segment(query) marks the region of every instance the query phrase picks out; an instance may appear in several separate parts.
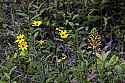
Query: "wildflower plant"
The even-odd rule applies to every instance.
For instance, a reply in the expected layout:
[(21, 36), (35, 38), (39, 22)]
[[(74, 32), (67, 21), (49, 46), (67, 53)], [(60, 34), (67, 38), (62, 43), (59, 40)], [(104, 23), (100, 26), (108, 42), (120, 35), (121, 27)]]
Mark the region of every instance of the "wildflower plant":
[[(125, 59), (124, 55), (125, 47), (125, 41), (121, 41), (125, 39), (125, 31), (124, 27), (125, 21), (123, 9), (124, 9), (124, 0), (112, 0), (17, 0), (16, 4), (12, 5), (7, 2), (11, 0), (6, 0), (7, 4), (0, 1), (0, 13), (1, 11), (0, 18), (0, 48), (6, 49), (4, 54), (0, 52), (0, 83), (124, 83), (125, 77)], [(16, 44), (15, 41), (15, 34), (19, 33), (19, 31), (24, 32), (16, 36)], [(92, 25), (96, 26), (89, 33), (90, 27), (94, 26)], [(100, 31), (103, 36), (97, 31), (97, 26)], [(6, 35), (14, 35), (10, 38)], [(104, 49), (99, 49), (100, 45), (102, 48), (104, 45)], [(114, 38), (118, 40), (114, 42)], [(88, 46), (89, 49), (86, 49), (87, 44)], [(25, 35), (23, 34), (27, 34), (27, 38)], [(86, 39), (88, 41), (86, 44)], [(8, 56), (6, 54), (9, 52)], [(88, 37), (85, 36), (88, 34)]]
[(70, 34), (66, 31), (68, 30), (64, 30), (64, 27), (59, 27), (61, 28), (56, 28), (56, 31), (58, 31), (58, 34), (61, 39), (67, 39), (69, 35)]
[(16, 42), (17, 42), (20, 52), (21, 50), (21, 55), (25, 55), (25, 54), (27, 51), (28, 45), (26, 40), (26, 36), (25, 38), (24, 34), (20, 34), (15, 38), (17, 38)]
[(16, 42), (19, 43), (26, 41), (25, 40), (25, 36), (22, 34), (18, 34), (20, 35), (16, 36), (16, 40), (17, 38)]
[(97, 49), (101, 44), (101, 37), (98, 33), (96, 29), (97, 28), (93, 28), (89, 34), (90, 34), (88, 40), (88, 47), (93, 49)]
[(67, 39), (69, 34), (68, 33), (66, 30), (63, 30), (59, 32), (60, 38), (65, 39)]
[(96, 77), (96, 82), (98, 82), (98, 68), (97, 60), (96, 51), (101, 44), (101, 37), (98, 33), (95, 27), (94, 27), (89, 34), (88, 41), (88, 47), (93, 49), (92, 54), (93, 56), (91, 57), (94, 57), (95, 67), (96, 65), (95, 69), (96, 67), (96, 72), (95, 73), (97, 74)]
[(22, 49), (23, 50), (28, 48), (27, 42), (20, 42), (22, 43), (18, 44), (19, 49)]

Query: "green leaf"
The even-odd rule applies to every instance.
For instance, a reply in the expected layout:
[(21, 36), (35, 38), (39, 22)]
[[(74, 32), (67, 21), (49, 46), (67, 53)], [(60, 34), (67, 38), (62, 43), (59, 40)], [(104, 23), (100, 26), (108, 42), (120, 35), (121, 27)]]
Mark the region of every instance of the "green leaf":
[(119, 60), (118, 56), (114, 55), (113, 55), (108, 63), (110, 64), (108, 65), (115, 65), (118, 61)]
[(118, 73), (122, 73), (123, 71), (122, 67), (120, 65), (116, 65), (115, 68), (115, 69)]
[(38, 6), (36, 5), (33, 5), (31, 6), (35, 8), (38, 9)]
[(14, 83), (18, 83), (15, 81), (11, 82)]
[(102, 61), (106, 61), (107, 57), (109, 54), (110, 53), (112, 52), (110, 51), (106, 51), (108, 52), (102, 52), (101, 54), (97, 53), (96, 54), (97, 57)]
[(39, 20), (40, 19), (40, 15), (42, 14), (39, 14), (35, 15), (35, 16), (30, 19), (32, 20)]
[(10, 75), (8, 73), (4, 72), (5, 77), (7, 77), (8, 81), (10, 79)]
[(28, 54), (28, 50), (26, 49), (21, 49), (20, 55), (23, 56), (27, 56)]
[(9, 75), (15, 70), (17, 66), (15, 66), (12, 68), (11, 69), (9, 73)]
[(24, 13), (18, 12), (15, 14), (25, 17), (29, 16), (28, 15)]
[(4, 81), (0, 80), (0, 83), (6, 83), (8, 82)]
[(125, 72), (125, 63), (121, 63), (120, 65), (124, 70)]
[(48, 78), (46, 81), (46, 83), (51, 83), (51, 82), (54, 78), (53, 76), (52, 78)]
[(16, 58), (17, 57), (17, 53), (14, 53), (14, 54), (12, 58)]
[(77, 15), (74, 15), (72, 19), (73, 21), (74, 19), (79, 17), (78, 13)]
[(76, 30), (79, 31), (85, 28), (86, 27), (81, 27)]
[(69, 22), (69, 24), (72, 28), (74, 25), (74, 23), (73, 22)]
[(34, 30), (31, 34), (31, 36), (34, 36), (36, 34), (41, 32), (42, 31), (38, 28)]
[(107, 53), (103, 53), (102, 57), (103, 55), (103, 60), (104, 62), (107, 58), (107, 56), (112, 52), (110, 51), (105, 52)]

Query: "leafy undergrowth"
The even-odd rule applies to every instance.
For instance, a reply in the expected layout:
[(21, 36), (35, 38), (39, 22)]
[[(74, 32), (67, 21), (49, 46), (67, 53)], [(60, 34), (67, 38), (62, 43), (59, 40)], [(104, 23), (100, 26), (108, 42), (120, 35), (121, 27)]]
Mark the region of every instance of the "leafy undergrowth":
[(111, 0), (107, 1), (103, 0), (98, 1), (96, 0), (31, 0), (27, 1), (25, 0), (21, 0), (16, 2), (0, 2), (0, 10), (1, 14), (0, 15), (0, 83), (124, 83), (125, 77), (125, 62), (124, 58), (125, 40), (125, 31), (124, 26), (125, 22), (124, 13), (124, 1)]

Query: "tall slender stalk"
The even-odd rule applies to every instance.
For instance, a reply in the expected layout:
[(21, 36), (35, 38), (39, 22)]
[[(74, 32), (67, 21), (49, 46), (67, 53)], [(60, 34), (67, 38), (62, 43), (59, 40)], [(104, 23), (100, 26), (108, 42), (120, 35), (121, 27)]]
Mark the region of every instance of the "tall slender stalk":
[(96, 54), (96, 49), (93, 49), (93, 53), (95, 62), (96, 70), (96, 83), (98, 82), (98, 67)]
[(101, 43), (101, 37), (98, 33), (96, 29), (97, 28), (93, 28), (90, 33), (88, 40), (89, 44), (89, 48), (92, 48), (92, 51), (94, 58), (96, 69), (96, 83), (98, 82), (98, 67), (96, 54), (96, 50), (99, 46)]

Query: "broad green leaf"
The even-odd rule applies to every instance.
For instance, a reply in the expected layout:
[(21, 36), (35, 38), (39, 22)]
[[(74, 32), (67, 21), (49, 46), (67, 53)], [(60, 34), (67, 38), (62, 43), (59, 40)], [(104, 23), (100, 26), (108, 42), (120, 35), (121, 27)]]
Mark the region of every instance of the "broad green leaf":
[(107, 58), (107, 56), (112, 52), (110, 51), (105, 52), (107, 53), (103, 53), (102, 57), (103, 56), (102, 60), (103, 59), (104, 62)]
[(109, 65), (115, 65), (118, 61), (119, 60), (118, 56), (114, 55), (113, 55), (109, 61), (109, 63), (108, 61)]

